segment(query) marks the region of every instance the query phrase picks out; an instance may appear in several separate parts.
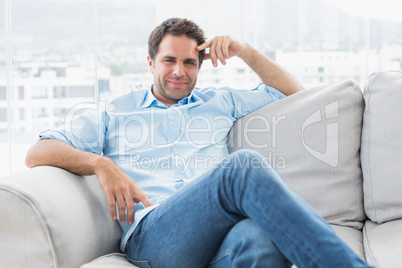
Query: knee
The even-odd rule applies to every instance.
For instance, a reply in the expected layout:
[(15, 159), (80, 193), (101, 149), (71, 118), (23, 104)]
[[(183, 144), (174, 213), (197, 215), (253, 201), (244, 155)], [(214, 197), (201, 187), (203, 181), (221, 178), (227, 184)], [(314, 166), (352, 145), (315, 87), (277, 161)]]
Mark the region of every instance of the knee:
[(246, 149), (242, 149), (240, 150), (235, 152), (230, 155), (230, 163), (235, 167), (245, 169), (267, 168), (272, 168), (271, 164), (268, 158), (265, 157), (259, 153), (253, 150)]
[(241, 267), (290, 267), (288, 262), (267, 234), (251, 219), (245, 219), (235, 224), (226, 236), (220, 250), (222, 254), (217, 254), (216, 259), (217, 260), (223, 259), (223, 256), (229, 257), (231, 263)]
[(242, 159), (247, 158), (264, 158), (263, 155), (256, 151), (249, 149), (241, 149), (237, 151), (236, 151), (231, 154), (231, 156), (235, 156), (238, 157)]
[(251, 219), (248, 218), (241, 221), (234, 226), (233, 227), (227, 237), (229, 243), (235, 245), (239, 249), (241, 248), (246, 249), (246, 248), (251, 250), (254, 248), (258, 249), (265, 248), (271, 248), (273, 245), (273, 243), (267, 234), (263, 230), (260, 226), (259, 226)]
[(270, 188), (278, 184), (284, 184), (278, 172), (271, 165), (268, 159), (257, 152), (252, 150), (239, 150), (232, 154), (222, 162), (219, 171), (223, 175), (218, 177), (220, 182), (228, 188), (225, 189), (237, 189), (241, 194), (248, 186), (253, 187), (259, 187), (268, 184)]

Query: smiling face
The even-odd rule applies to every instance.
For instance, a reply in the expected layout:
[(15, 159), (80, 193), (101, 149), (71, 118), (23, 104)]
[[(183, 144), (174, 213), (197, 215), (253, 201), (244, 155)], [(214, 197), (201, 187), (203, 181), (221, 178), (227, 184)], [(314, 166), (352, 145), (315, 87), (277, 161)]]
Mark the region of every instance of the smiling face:
[(162, 40), (159, 46), (158, 52), (153, 61), (148, 55), (148, 62), (154, 81), (153, 93), (156, 99), (168, 106), (170, 106), (176, 103), (180, 100), (190, 95), (196, 84), (199, 68), (199, 53), (196, 49), (197, 45), (196, 41), (185, 36), (186, 35), (174, 36), (168, 33)]

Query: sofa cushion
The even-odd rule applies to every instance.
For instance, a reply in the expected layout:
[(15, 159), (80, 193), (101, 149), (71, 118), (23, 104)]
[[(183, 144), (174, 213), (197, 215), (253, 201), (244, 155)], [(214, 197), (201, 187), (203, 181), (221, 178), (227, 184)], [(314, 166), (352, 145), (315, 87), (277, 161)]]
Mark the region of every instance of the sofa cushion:
[(362, 138), (361, 155), (362, 166), (364, 178), (364, 192), (365, 210), (368, 217), (374, 222), (379, 223), (402, 218), (402, 179), (401, 181), (402, 167), (401, 162), (402, 156), (402, 72), (397, 71), (376, 72), (370, 76), (364, 90), (364, 99), (366, 104), (364, 115)]
[(396, 267), (400, 267), (402, 263), (402, 256), (401, 252), (402, 244), (402, 240), (400, 235), (402, 232), (402, 220), (397, 220), (388, 222), (381, 224), (377, 224), (372, 222), (368, 220), (365, 225), (363, 232), (364, 236), (364, 246), (368, 263), (376, 267), (381, 268)]
[(137, 267), (129, 262), (125, 254), (119, 253), (113, 253), (103, 256), (102, 256), (94, 260), (89, 263), (82, 265), (81, 268), (133, 268)]
[(0, 179), (0, 212), (1, 216), (0, 225), (0, 267), (28, 267), (32, 268), (53, 267), (77, 267), (107, 253), (119, 251), (119, 242), (122, 231), (118, 223), (110, 217), (107, 200), (95, 176), (85, 177), (78, 176), (61, 169), (52, 167), (38, 167), (33, 169), (14, 174), (4, 179)]
[[(357, 230), (353, 228), (349, 227), (339, 226), (335, 225), (331, 225), (331, 226), (339, 237), (344, 240), (349, 247), (359, 256), (365, 260), (365, 255), (363, 245), (363, 235), (361, 230)], [(129, 262), (125, 254), (119, 253), (112, 253), (98, 258), (86, 264), (81, 266), (81, 268), (132, 268), (137, 267)], [(295, 265), (291, 267), (296, 267)]]
[(363, 243), (363, 234), (362, 230), (358, 230), (354, 228), (350, 227), (334, 225), (331, 225), (331, 226), (339, 237), (360, 257), (365, 260), (365, 253)]
[(237, 121), (229, 134), (228, 149), (232, 152), (242, 148), (253, 149), (267, 157), (282, 176), (286, 183), (316, 209), (329, 223), (361, 229), (365, 215), (363, 210), (362, 179), (359, 156), (363, 107), (363, 97), (359, 85), (351, 81), (346, 82), (336, 83), (302, 91), (260, 109)]

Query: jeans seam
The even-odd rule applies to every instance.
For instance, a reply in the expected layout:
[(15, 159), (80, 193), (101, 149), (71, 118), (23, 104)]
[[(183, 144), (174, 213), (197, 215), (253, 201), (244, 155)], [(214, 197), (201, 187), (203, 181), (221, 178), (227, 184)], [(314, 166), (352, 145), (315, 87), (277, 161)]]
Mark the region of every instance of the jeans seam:
[(151, 267), (148, 261), (144, 260), (134, 260), (132, 257), (131, 259), (128, 255), (126, 256), (130, 263), (137, 266), (138, 265), (142, 266), (142, 268), (145, 264), (146, 267)]
[[(304, 244), (302, 247), (298, 247), (298, 250), (302, 252), (304, 253), (302, 254), (306, 254), (305, 255), (310, 257), (310, 261), (319, 267), (319, 262), (314, 258), (312, 258), (311, 253), (312, 252), (311, 249), (313, 248), (309, 247), (306, 251), (306, 247)], [(284, 233), (284, 234), (288, 239), (291, 238), (288, 233)], [(276, 222), (272, 222), (274, 225), (279, 226)], [(288, 258), (287, 256), (284, 257)]]
[(219, 261), (228, 256), (228, 258), (229, 256), (232, 260), (234, 255), (233, 252), (230, 250), (225, 251), (224, 253), (219, 255), (218, 257), (214, 257), (211, 261), (210, 263), (209, 261), (209, 265), (213, 264)]
[[(311, 255), (315, 255), (311, 253), (314, 252), (313, 248), (312, 248), (306, 244), (298, 248), (298, 251), (301, 252), (305, 255), (310, 257), (310, 260), (312, 264), (315, 264), (318, 268), (320, 265), (320, 261), (315, 258), (312, 257), (315, 257)], [(288, 240), (292, 241), (292, 237), (291, 236), (290, 237), (288, 232), (286, 232), (283, 234)], [(276, 227), (280, 227), (280, 225), (275, 221), (271, 221), (271, 224), (275, 225)], [(255, 184), (255, 182), (254, 180), (250, 180), (249, 183), (251, 183)], [(288, 259), (289, 259), (288, 256), (284, 256)], [(268, 234), (271, 238), (272, 240), (272, 237)], [(257, 187), (258, 185), (254, 186)], [(282, 182), (284, 183), (283, 180)], [(254, 202), (253, 203), (254, 205)]]

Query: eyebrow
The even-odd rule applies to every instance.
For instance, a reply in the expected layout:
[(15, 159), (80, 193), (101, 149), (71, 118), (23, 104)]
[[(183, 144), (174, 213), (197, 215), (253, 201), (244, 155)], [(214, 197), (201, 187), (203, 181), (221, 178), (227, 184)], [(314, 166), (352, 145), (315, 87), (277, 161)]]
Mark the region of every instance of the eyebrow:
[[(168, 56), (164, 56), (162, 59), (176, 60), (177, 58), (178, 57)], [(185, 58), (184, 61), (190, 61), (196, 63), (197, 63), (197, 59), (193, 58)]]
[(165, 56), (161, 59), (174, 59), (175, 61), (176, 57), (170, 56), (169, 56)]

